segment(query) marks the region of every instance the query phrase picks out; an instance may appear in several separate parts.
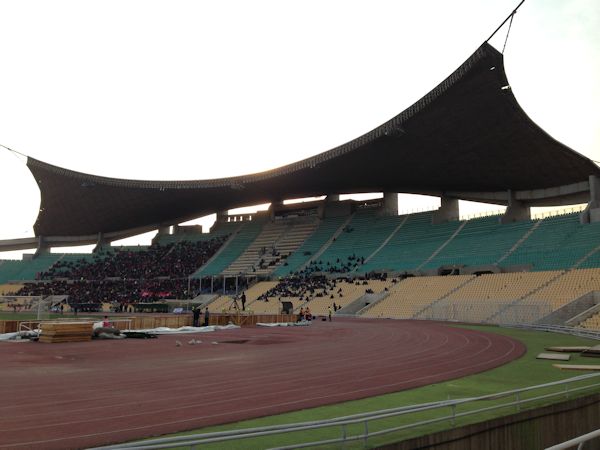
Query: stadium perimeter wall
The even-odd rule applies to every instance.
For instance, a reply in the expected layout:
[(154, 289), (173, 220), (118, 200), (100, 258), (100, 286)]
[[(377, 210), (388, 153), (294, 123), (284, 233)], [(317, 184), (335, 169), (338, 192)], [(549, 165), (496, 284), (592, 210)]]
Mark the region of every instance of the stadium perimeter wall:
[[(161, 327), (177, 328), (192, 325), (192, 314), (184, 314), (182, 315), (156, 315), (134, 316), (109, 316), (109, 319), (116, 328), (123, 330), (129, 329), (133, 330), (150, 329)], [(272, 323), (295, 322), (298, 316), (294, 314), (222, 314), (212, 313), (209, 318), (209, 325), (218, 325), (223, 326), (230, 323), (247, 326), (252, 326), (258, 323)], [(30, 328), (35, 328), (40, 321), (36, 320), (14, 320), (10, 321), (0, 321), (0, 334), (5, 333), (10, 333), (19, 331), (21, 324), (25, 324)], [(89, 321), (101, 321), (103, 316), (99, 315), (94, 317), (88, 317), (82, 316), (78, 319), (69, 318), (70, 320)], [(62, 321), (59, 319), (53, 319), (50, 322)], [(203, 322), (203, 315), (200, 320)]]
[[(587, 396), (474, 424), (419, 437), (394, 444), (377, 447), (384, 450), (408, 450), (417, 449), (440, 450), (453, 450), (476, 449), (528, 450), (543, 449), (593, 431), (600, 427), (600, 393)], [(600, 439), (585, 443), (585, 450), (600, 449)]]

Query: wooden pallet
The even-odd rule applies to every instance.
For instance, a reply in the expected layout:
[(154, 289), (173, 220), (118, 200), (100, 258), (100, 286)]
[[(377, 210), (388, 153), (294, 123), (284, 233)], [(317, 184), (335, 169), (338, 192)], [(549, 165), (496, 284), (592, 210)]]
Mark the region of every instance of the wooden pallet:
[(48, 343), (79, 342), (91, 340), (93, 332), (93, 322), (76, 322), (71, 321), (67, 322), (44, 322), (40, 324), (42, 332), (38, 341)]
[(558, 364), (553, 364), (553, 366), (562, 370), (573, 370), (594, 371), (600, 371), (600, 365), (578, 365)]
[(557, 346), (553, 347), (546, 347), (545, 349), (546, 351), (559, 352), (566, 352), (579, 353), (590, 349), (590, 347), (588, 346)]
[(539, 353), (536, 358), (539, 359), (552, 360), (565, 361), (569, 361), (571, 356), (571, 355), (567, 354), (553, 353)]

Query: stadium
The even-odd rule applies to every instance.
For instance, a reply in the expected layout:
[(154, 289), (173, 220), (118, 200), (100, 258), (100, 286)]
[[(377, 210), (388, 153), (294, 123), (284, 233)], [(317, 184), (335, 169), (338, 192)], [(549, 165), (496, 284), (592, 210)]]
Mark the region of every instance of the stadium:
[[(115, 178), (76, 171), (22, 154), (40, 192), (40, 206), (33, 228), (35, 236), (0, 240), (0, 252), (35, 250), (18, 260), (0, 260), (0, 353), (2, 362), (0, 449), (123, 448), (500, 448), (505, 449), (572, 448), (563, 442), (580, 438), (592, 449), (600, 427), (600, 390), (594, 360), (600, 353), (600, 167), (592, 160), (550, 136), (530, 118), (518, 102), (507, 75), (503, 52), (488, 43), (498, 30), (512, 22), (522, 2), (495, 32), (429, 92), (380, 126), (328, 151), (270, 170), (228, 177), (172, 181)], [(399, 210), (399, 193), (439, 197), (438, 209), (406, 213)], [(458, 207), (463, 200), (503, 206), (503, 213), (463, 218)], [(119, 245), (114, 242), (156, 229), (151, 245)], [(56, 252), (58, 248), (93, 245), (92, 253)], [(266, 211), (230, 213), (237, 208), (267, 203)], [(343, 199), (343, 194), (381, 193), (376, 199)], [(216, 213), (211, 227), (187, 222)], [(553, 207), (552, 211), (536, 216), (532, 208)]]

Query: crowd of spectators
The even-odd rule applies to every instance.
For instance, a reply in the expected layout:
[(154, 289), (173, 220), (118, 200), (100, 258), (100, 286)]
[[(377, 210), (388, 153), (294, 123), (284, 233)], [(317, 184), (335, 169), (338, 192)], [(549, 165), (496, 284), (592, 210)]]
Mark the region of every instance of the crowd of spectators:
[(292, 297), (298, 298), (301, 300), (305, 299), (307, 300), (311, 297), (321, 297), (327, 294), (336, 288), (337, 280), (329, 280), (323, 276), (308, 277), (292, 276), (282, 280), (274, 287), (270, 289), (259, 297), (259, 300), (268, 300), (269, 297), (273, 298)]
[[(369, 280), (379, 280), (383, 281), (387, 280), (387, 274), (373, 273), (354, 278), (350, 277), (328, 278), (324, 275), (302, 276), (297, 274), (281, 279), (277, 285), (258, 297), (258, 300), (269, 301), (269, 298), (296, 298), (307, 301), (316, 297), (328, 297), (331, 299), (338, 297), (343, 297), (343, 290), (341, 286), (344, 282), (358, 286), (365, 286), (365, 294), (375, 293), (369, 286)], [(391, 283), (396, 283), (397, 279), (393, 278)]]
[(346, 259), (342, 258), (337, 258), (335, 262), (325, 261), (324, 263), (322, 260), (316, 261), (311, 261), (308, 266), (301, 270), (296, 272), (296, 274), (303, 277), (307, 277), (315, 273), (328, 273), (332, 274), (339, 273), (343, 274), (351, 272), (363, 265), (365, 261), (365, 257), (360, 257), (353, 254), (346, 257)]
[(102, 280), (108, 278), (135, 279), (151, 279), (159, 277), (182, 278), (191, 274), (208, 260), (221, 246), (227, 237), (220, 237), (205, 241), (192, 242), (186, 241), (164, 245), (157, 243), (144, 250), (119, 249), (118, 247), (100, 252), (94, 256), (94, 260), (90, 262), (82, 260), (76, 262), (70, 261), (59, 261), (40, 277), (46, 279), (63, 278), (81, 280)]
[(138, 303), (150, 303), (169, 298), (183, 299), (191, 298), (200, 292), (200, 280), (187, 278), (212, 257), (228, 237), (224, 236), (206, 241), (191, 242), (185, 241), (166, 245), (154, 244), (145, 250), (113, 249), (96, 253), (92, 261), (80, 260), (76, 262), (68, 261), (58, 261), (46, 272), (41, 275), (42, 280), (36, 283), (27, 283), (15, 294), (40, 296), (57, 295), (65, 295), (69, 297), (69, 304), (76, 306), (81, 310), (93, 310), (103, 303), (115, 304), (117, 309), (122, 310), (128, 305)]

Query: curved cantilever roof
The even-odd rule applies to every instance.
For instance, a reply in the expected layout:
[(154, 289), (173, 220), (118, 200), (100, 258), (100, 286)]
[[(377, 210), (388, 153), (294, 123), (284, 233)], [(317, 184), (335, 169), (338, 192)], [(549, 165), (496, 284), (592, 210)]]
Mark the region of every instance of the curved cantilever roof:
[(528, 118), (517, 102), (508, 85), (501, 53), (485, 43), (452, 74), (424, 97), (392, 119), (363, 136), (333, 149), (304, 160), (266, 172), (236, 177), (193, 181), (145, 181), (108, 178), (71, 171), (29, 158), (27, 164), (41, 189), (41, 208), (34, 227), (37, 236), (81, 236), (175, 223), (214, 212), (251, 204), (265, 203), (278, 199), (341, 193), (374, 192), (403, 192), (441, 195), (446, 192), (489, 192), (543, 189), (586, 181), (590, 175), (600, 175), (600, 170), (593, 162), (553, 139)]

